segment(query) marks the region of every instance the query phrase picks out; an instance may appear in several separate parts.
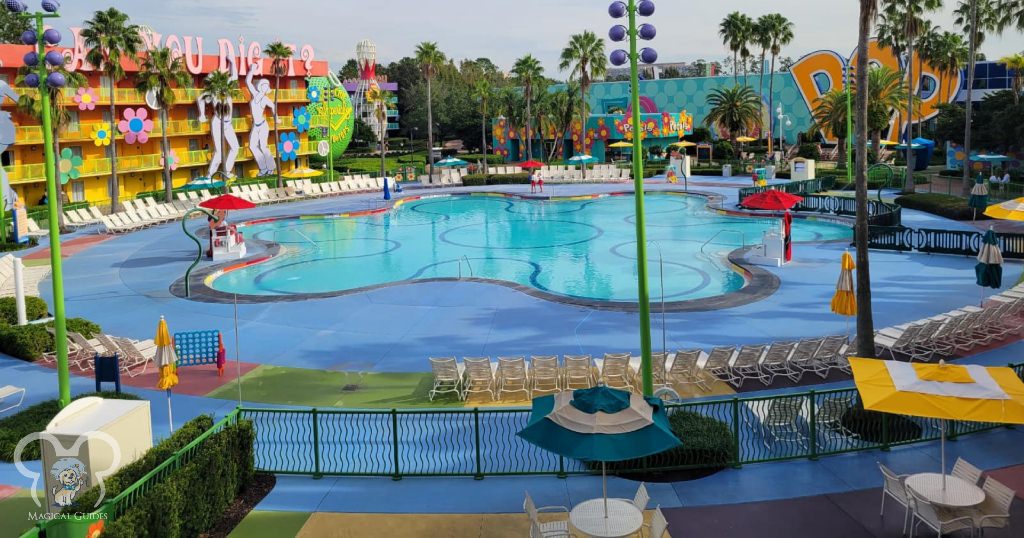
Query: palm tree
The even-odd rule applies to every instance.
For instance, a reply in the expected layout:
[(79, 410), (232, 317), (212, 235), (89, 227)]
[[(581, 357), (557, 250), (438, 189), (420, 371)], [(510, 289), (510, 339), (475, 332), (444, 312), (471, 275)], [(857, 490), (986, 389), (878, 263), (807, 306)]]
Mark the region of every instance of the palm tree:
[[(937, 53), (938, 43), (941, 38), (940, 28), (928, 20), (923, 20), (922, 29), (916, 43), (918, 60), (917, 66), (918, 70), (919, 89), (916, 94), (919, 95), (923, 93), (924, 83), (923, 73), (925, 64), (932, 65)], [(918, 136), (922, 138), (924, 121), (920, 119), (922, 116), (920, 103), (915, 107), (916, 117), (920, 120), (917, 122)]]
[[(65, 86), (70, 92), (66, 93), (59, 88), (54, 88), (46, 86), (49, 96), (53, 134), (54, 155), (56, 160), (61, 158), (60, 136), (70, 124), (72, 117), (65, 105), (65, 96), (79, 88), (87, 85), (87, 77), (76, 71), (68, 71), (65, 64), (52, 69), (64, 75), (66, 82)], [(19, 99), (17, 105), (18, 111), (37, 120), (42, 124), (42, 102), (31, 93), (25, 92)], [(57, 200), (48, 202), (57, 204), (58, 225), (62, 234), (65, 230), (63, 207), (63, 196), (58, 195)], [(35, 72), (34, 68), (23, 65), (14, 84), (23, 85), (24, 78), (27, 74)], [(62, 185), (57, 192), (63, 193)]]
[(481, 77), (474, 83), (472, 97), (480, 103), (481, 123), (481, 135), (482, 153), (484, 157), (484, 174), (489, 174), (488, 157), (487, 133), (488, 103), (493, 97), (493, 90), (487, 78)]
[(191, 86), (191, 77), (187, 72), (181, 56), (173, 54), (171, 50), (165, 47), (161, 47), (148, 52), (142, 63), (136, 79), (136, 88), (143, 93), (151, 92), (160, 106), (159, 110), (162, 130), (161, 143), (161, 150), (163, 157), (163, 168), (165, 200), (169, 204), (172, 200), (173, 181), (171, 177), (170, 162), (170, 148), (168, 134), (169, 125), (168, 120), (168, 109), (176, 103), (172, 87), (185, 88)]
[(580, 106), (578, 110), (581, 122), (585, 126), (588, 107), (586, 98), (592, 80), (605, 75), (607, 67), (604, 44), (604, 40), (599, 38), (592, 31), (586, 31), (581, 34), (575, 34), (571, 36), (568, 45), (562, 50), (559, 69), (571, 71), (570, 81), (575, 81), (579, 84), (580, 100)]
[(942, 32), (934, 45), (931, 61), (932, 66), (937, 69), (940, 77), (940, 88), (945, 85), (946, 89), (945, 93), (940, 95), (940, 101), (947, 102), (952, 92), (952, 82), (960, 72), (968, 56), (968, 45), (960, 34), (949, 32)]
[(817, 99), (812, 114), (814, 121), (813, 129), (825, 135), (832, 134), (837, 140), (838, 153), (837, 162), (846, 163), (847, 121), (848, 120), (847, 105), (847, 100), (850, 96), (848, 87), (841, 90), (834, 89)]
[(375, 118), (378, 124), (382, 126), (379, 133), (380, 153), (381, 160), (380, 177), (385, 179), (386, 175), (386, 157), (387, 147), (386, 143), (387, 135), (387, 115), (394, 101), (394, 96), (389, 91), (383, 90), (375, 84), (366, 94), (366, 99), (373, 107)]
[[(856, 212), (855, 219), (856, 281), (857, 324), (855, 344), (859, 356), (869, 358), (875, 356), (868, 245), (869, 232), (867, 194), (867, 158), (868, 92), (858, 91), (856, 95), (856, 114), (854, 123), (856, 131), (856, 159), (855, 194)], [(857, 61), (855, 68), (856, 88), (864, 88), (868, 86), (868, 43), (872, 25), (878, 13), (878, 0), (859, 0)]]
[(538, 60), (529, 54), (515, 61), (511, 71), (517, 84), (523, 87), (526, 104), (526, 128), (524, 134), (526, 144), (527, 160), (533, 158), (532, 143), (533, 136), (531, 133), (532, 121), (532, 112), (531, 108), (533, 99), (533, 87), (535, 83), (542, 78), (543, 68)]
[[(868, 69), (867, 84), (868, 113), (867, 126), (874, 148), (880, 148), (881, 133), (889, 128), (894, 112), (898, 111), (907, 98), (908, 94), (906, 83), (901, 73), (886, 66), (873, 66)], [(855, 85), (853, 89), (857, 94), (859, 86)], [(914, 103), (919, 102), (919, 98), (914, 97)]]
[[(275, 41), (266, 46), (263, 53), (271, 59), (271, 71), (275, 78), (275, 111), (279, 110), (280, 80), (286, 73), (287, 60), (292, 56), (292, 49), (280, 41)], [(280, 152), (276, 152), (277, 186), (279, 188), (283, 187), (283, 181), (281, 171), (282, 168)], [(279, 145), (281, 141), (279, 130), (278, 114), (274, 113), (274, 127), (276, 142)]]
[(710, 109), (705, 119), (705, 124), (727, 130), (729, 134), (729, 141), (735, 146), (737, 136), (741, 133), (749, 131), (761, 125), (762, 119), (759, 110), (759, 99), (749, 86), (735, 86), (731, 88), (717, 89), (712, 89), (707, 98), (707, 104)]
[(734, 11), (726, 16), (721, 22), (719, 26), (719, 36), (722, 38), (723, 42), (733, 55), (734, 83), (738, 85), (738, 76), (740, 56), (746, 57), (749, 52), (746, 47), (753, 23), (752, 19), (748, 16), (738, 11)]
[(761, 109), (763, 114), (763, 103), (764, 89), (763, 84), (765, 72), (763, 68), (768, 49), (771, 47), (772, 39), (769, 15), (764, 15), (756, 19), (752, 26), (751, 35), (751, 43), (760, 49), (759, 86), (758, 94), (762, 99)]
[[(122, 60), (134, 60), (142, 45), (138, 26), (129, 22), (129, 16), (112, 7), (104, 11), (96, 11), (92, 19), (85, 21), (85, 25), (80, 34), (87, 49), (86, 60), (101, 71), (107, 78), (108, 90), (110, 94), (110, 131), (113, 136), (117, 124), (115, 82), (125, 77)], [(111, 173), (109, 189), (111, 196), (111, 212), (119, 211), (119, 185), (117, 171), (117, 145), (114, 143), (109, 146), (111, 167)]]
[[(231, 111), (227, 102), (240, 91), (238, 80), (226, 71), (217, 70), (212, 72), (205, 78), (203, 88), (200, 94), (200, 100), (212, 102), (214, 109), (215, 115), (224, 118), (231, 118)], [(221, 139), (221, 147), (226, 147), (222, 128)], [(224, 181), (224, 190), (227, 191), (227, 181)]]
[(1024, 80), (1024, 54), (1016, 53), (1011, 55), (1005, 56), (998, 60), (999, 63), (1005, 64), (1008, 70), (1013, 70), (1012, 86), (1015, 106), (1020, 104), (1020, 94), (1022, 87), (1022, 80)]
[(446, 60), (445, 54), (439, 50), (436, 42), (421, 42), (415, 49), (415, 59), (427, 83), (427, 123), (428, 145), (428, 161), (431, 177), (433, 174), (433, 149), (434, 145), (433, 132), (432, 93), (432, 81)]
[[(776, 58), (781, 54), (782, 48), (790, 43), (794, 38), (793, 23), (781, 14), (774, 13), (767, 16), (766, 27), (769, 33), (770, 38), (771, 70), (772, 75), (769, 79), (769, 114), (774, 108), (773, 96), (774, 86), (774, 74)], [(768, 137), (769, 152), (772, 152), (772, 143), (771, 122), (769, 122)]]
[(907, 170), (904, 191), (912, 193), (915, 189), (913, 172), (914, 166), (914, 153), (912, 148), (913, 106), (913, 97), (916, 93), (920, 74), (915, 79), (913, 62), (915, 43), (916, 39), (931, 26), (923, 18), (926, 13), (939, 9), (942, 5), (942, 0), (902, 0), (885, 2), (884, 11), (885, 20), (892, 26), (901, 25), (904, 36), (903, 41), (907, 59), (905, 67), (907, 71), (908, 87), (906, 106), (906, 117), (907, 122), (906, 139), (906, 156)]
[(560, 154), (563, 147), (565, 139), (575, 115), (577, 102), (574, 97), (577, 83), (570, 81), (566, 88), (551, 93), (547, 95), (549, 116), (553, 124), (556, 135), (556, 140), (548, 156), (548, 161), (552, 160), (556, 154)]

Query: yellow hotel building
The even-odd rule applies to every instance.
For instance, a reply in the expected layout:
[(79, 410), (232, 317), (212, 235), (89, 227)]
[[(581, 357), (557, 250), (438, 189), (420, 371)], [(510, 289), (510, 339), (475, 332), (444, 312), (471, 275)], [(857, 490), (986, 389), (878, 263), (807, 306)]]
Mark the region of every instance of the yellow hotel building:
[[(161, 138), (166, 129), (173, 156), (172, 180), (176, 188), (197, 177), (206, 176), (212, 150), (209, 119), (213, 113), (207, 106), (207, 122), (200, 123), (196, 101), (206, 75), (219, 67), (221, 57), (212, 55), (196, 56), (191, 60), (202, 65), (200, 73), (192, 76), (192, 88), (174, 90), (176, 104), (168, 110), (168, 125), (161, 125), (159, 112), (148, 108), (143, 94), (134, 88), (138, 68), (134, 63), (124, 62), (126, 77), (115, 84), (117, 119), (123, 119), (125, 110), (145, 109), (154, 126), (145, 143), (128, 144), (123, 135), (115, 129), (118, 175), (121, 200), (131, 199), (141, 192), (163, 189)], [(111, 169), (108, 146), (99, 146), (93, 141), (94, 128), (110, 128), (110, 94), (107, 78), (96, 72), (81, 70), (88, 80), (85, 90), (93, 107), (79, 103), (83, 99), (78, 90), (63, 89), (63, 105), (70, 115), (70, 121), (59, 135), (60, 147), (82, 158), (79, 177), (62, 186), (70, 202), (88, 202), (94, 205), (108, 205), (111, 197), (109, 186)], [(2, 153), (2, 163), (11, 185), (28, 206), (37, 206), (45, 191), (43, 136), (40, 122), (28, 115), (18, 112), (16, 103), (4, 98), (3, 110), (11, 113), (16, 129), (15, 143)], [(325, 61), (296, 61), (291, 63), (291, 74), (282, 77), (279, 95), (279, 126), (282, 137), (288, 132), (296, 133), (292, 111), (307, 104), (306, 76), (325, 76), (329, 67)], [(233, 122), (239, 146), (234, 172), (239, 178), (256, 176), (257, 168), (248, 147), (251, 124), (248, 90), (243, 77), (239, 76), (240, 95), (234, 99)], [(39, 90), (14, 86), (18, 70), (24, 64), (23, 55), (31, 49), (27, 46), (2, 44), (0, 50), (0, 79), (8, 83), (18, 94), (35, 93)], [(308, 156), (316, 152), (316, 145), (308, 140), (307, 133), (301, 133), (297, 160), (300, 166), (308, 165)], [(268, 142), (275, 155), (277, 150), (272, 117), (268, 114), (271, 130)], [(263, 64), (263, 73), (270, 73), (270, 60), (260, 59)], [(256, 79), (267, 78), (274, 86), (273, 76), (257, 75)], [(281, 163), (285, 171), (295, 163)]]

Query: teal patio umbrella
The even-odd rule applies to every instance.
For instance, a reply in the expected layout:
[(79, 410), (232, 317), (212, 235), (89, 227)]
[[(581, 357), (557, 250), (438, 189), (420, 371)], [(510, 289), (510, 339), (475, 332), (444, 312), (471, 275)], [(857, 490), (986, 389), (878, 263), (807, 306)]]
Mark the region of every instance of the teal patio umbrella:
[(680, 441), (672, 432), (661, 400), (602, 386), (534, 398), (531, 416), (526, 427), (516, 434), (534, 445), (565, 457), (587, 461), (600, 461), (602, 465), (602, 489), (607, 514), (606, 463), (639, 458), (663, 452), (681, 445)]
[(1003, 258), (998, 243), (998, 239), (994, 231), (990, 228), (985, 234), (982, 240), (982, 244), (977, 257), (979, 263), (975, 266), (976, 278), (977, 284), (982, 287), (982, 300), (984, 295), (984, 288), (988, 287), (996, 289), (1000, 288), (1002, 284), (1002, 268)]
[(590, 164), (595, 163), (600, 161), (591, 155), (584, 154), (580, 154), (572, 157), (566, 161), (573, 164)]
[(973, 218), (976, 218), (976, 215), (978, 208), (984, 212), (988, 205), (988, 189), (983, 174), (979, 173), (976, 178), (975, 183), (970, 193), (970, 197), (968, 201), (968, 205), (973, 208)]
[(443, 167), (459, 167), (468, 166), (469, 163), (466, 161), (452, 157), (447, 158), (436, 162), (434, 166)]
[(191, 191), (207, 189), (218, 189), (224, 187), (224, 182), (207, 177), (200, 177), (188, 182), (184, 186), (184, 188)]

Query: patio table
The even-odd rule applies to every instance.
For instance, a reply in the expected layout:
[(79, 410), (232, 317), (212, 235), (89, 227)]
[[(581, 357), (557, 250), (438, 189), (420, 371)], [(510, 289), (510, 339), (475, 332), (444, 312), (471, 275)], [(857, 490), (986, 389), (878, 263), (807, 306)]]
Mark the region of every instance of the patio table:
[(570, 522), (575, 529), (589, 536), (597, 538), (618, 538), (632, 535), (639, 531), (643, 524), (643, 513), (630, 502), (622, 499), (607, 499), (607, 517), (605, 517), (604, 499), (598, 498), (579, 503), (570, 511)]
[(945, 476), (945, 490), (943, 490), (943, 475), (939, 473), (919, 473), (907, 477), (905, 484), (931, 503), (949, 508), (967, 508), (976, 506), (984, 501), (985, 493), (981, 488), (958, 477), (950, 475)]

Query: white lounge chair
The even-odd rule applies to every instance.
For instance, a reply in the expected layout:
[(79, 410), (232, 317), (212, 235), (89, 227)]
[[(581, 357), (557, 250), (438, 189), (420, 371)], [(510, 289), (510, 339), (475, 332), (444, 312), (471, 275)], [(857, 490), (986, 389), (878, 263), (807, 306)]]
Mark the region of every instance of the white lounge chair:
[[(15, 409), (21, 406), (24, 400), (26, 393), (26, 389), (22, 387), (18, 387), (11, 385), (0, 387), (0, 405), (5, 406), (0, 409), (0, 413)], [(12, 404), (6, 403), (12, 400), (15, 395), (19, 396), (16, 402)]]
[(433, 376), (433, 385), (428, 395), (431, 402), (437, 394), (454, 392), (460, 400), (464, 398), (463, 391), (463, 380), (464, 368), (458, 364), (454, 357), (446, 357), (442, 358), (429, 358), (431, 369)]

